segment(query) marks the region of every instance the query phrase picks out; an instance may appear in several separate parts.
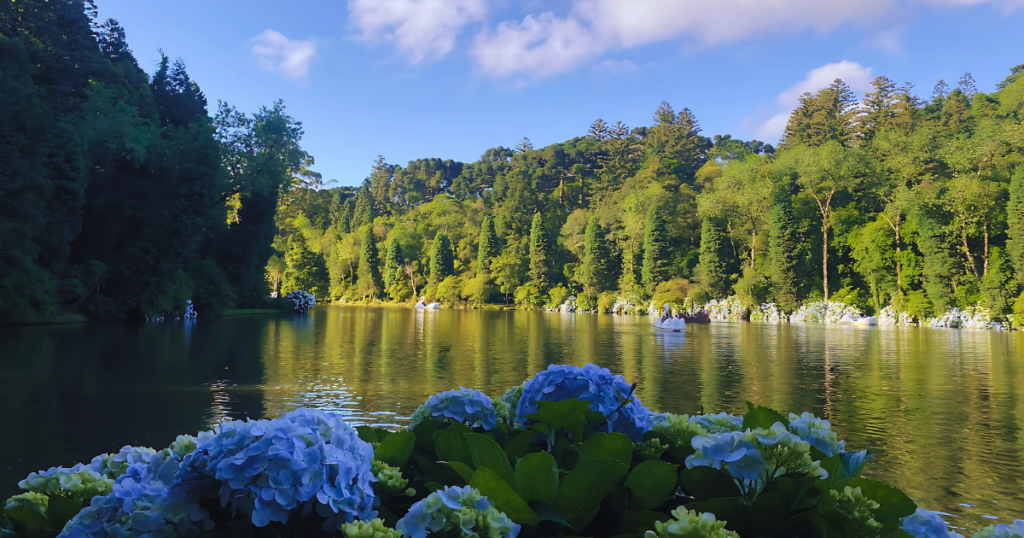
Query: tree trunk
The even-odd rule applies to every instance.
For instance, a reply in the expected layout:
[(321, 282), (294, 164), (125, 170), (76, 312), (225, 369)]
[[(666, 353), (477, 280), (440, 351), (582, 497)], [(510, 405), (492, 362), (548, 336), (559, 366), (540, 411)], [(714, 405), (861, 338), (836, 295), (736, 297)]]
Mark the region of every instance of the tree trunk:
[(987, 274), (989, 262), (989, 241), (988, 222), (986, 221), (984, 225), (984, 236), (983, 267), (983, 271), (982, 276), (988, 275)]
[(896, 250), (897, 254), (896, 267), (896, 271), (897, 289), (902, 293), (902, 284), (901, 275), (902, 271), (900, 226), (898, 218), (894, 227), (895, 231)]
[[(962, 244), (971, 270), (976, 278), (976, 279), (980, 278), (976, 265), (975, 260), (969, 249), (967, 233), (966, 228), (966, 224), (961, 224), (961, 232)], [(964, 222), (963, 217), (960, 222)]]
[(755, 256), (756, 244), (756, 239), (757, 235), (756, 231), (756, 227), (752, 227), (752, 239), (750, 253), (750, 265), (752, 273), (756, 274), (755, 262), (756, 260)]
[(824, 300), (828, 301), (829, 294), (828, 285), (828, 228), (825, 220), (823, 220), (823, 278)]

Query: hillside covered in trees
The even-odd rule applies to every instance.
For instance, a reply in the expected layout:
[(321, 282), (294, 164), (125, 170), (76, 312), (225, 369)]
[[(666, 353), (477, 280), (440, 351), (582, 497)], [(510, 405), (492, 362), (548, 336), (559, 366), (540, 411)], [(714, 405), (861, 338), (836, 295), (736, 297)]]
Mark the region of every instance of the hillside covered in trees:
[(92, 0), (20, 0), (0, 3), (0, 320), (26, 321), (58, 311), (76, 311), (98, 318), (140, 317), (184, 308), (185, 300), (192, 297), (201, 308), (214, 310), (237, 305), (257, 305), (268, 296), (263, 270), (271, 254), (275, 212), (281, 194), (303, 180), (304, 167), (313, 160), (300, 149), (301, 125), (287, 115), (281, 102), (247, 115), (222, 102), (213, 111), (181, 60), (172, 61), (165, 54), (152, 77), (142, 70), (125, 41), (125, 30), (114, 20), (98, 21)]
[(954, 88), (941, 80), (927, 98), (882, 76), (860, 100), (840, 79), (814, 94), (805, 94), (790, 118), (780, 147), (723, 136), (705, 137), (693, 112), (662, 103), (654, 113), (652, 125), (631, 128), (597, 119), (584, 136), (536, 150), (527, 138), (512, 148), (494, 147), (473, 164), (430, 158), (393, 166), (380, 156), (361, 187), (324, 190), (297, 188), (282, 196), (267, 277), (274, 290), (312, 289), (318, 297), (347, 301), (403, 301), (422, 294), (450, 305), (511, 302), (524, 307), (556, 305), (573, 293), (582, 308), (608, 309), (619, 298), (643, 305), (652, 298), (680, 303), (687, 297), (698, 304), (734, 294), (751, 307), (772, 300), (788, 313), (807, 300), (835, 299), (873, 312), (888, 304), (919, 317), (981, 303), (996, 315), (1011, 313), (1024, 277), (1024, 66), (1017, 66), (992, 94), (979, 93), (969, 73)]
[(116, 20), (99, 21), (92, 0), (21, 0), (0, 5), (0, 283), (0, 318), (18, 320), (70, 310), (99, 318), (143, 317), (180, 309), (189, 297), (206, 311), (262, 304), (270, 294), (308, 289), (322, 302), (406, 301), (422, 295), (449, 305), (515, 304), (524, 307), (557, 305), (573, 294), (583, 309), (609, 309), (616, 300), (642, 306), (651, 300), (700, 303), (733, 295), (749, 306), (771, 301), (790, 312), (806, 301), (832, 298), (873, 312), (888, 304), (919, 318), (979, 302), (999, 316), (1024, 307), (1024, 171), (1024, 64), (990, 93), (979, 92), (968, 73), (954, 88), (941, 80), (928, 97), (878, 76), (871, 92), (857, 97), (841, 80), (801, 99), (778, 146), (721, 135), (705, 136), (693, 111), (660, 104), (648, 127), (595, 120), (584, 136), (538, 149), (525, 138), (512, 148), (493, 147), (472, 164), (428, 157), (397, 166), (379, 157), (362, 186), (325, 189), (311, 156), (301, 149), (302, 127), (279, 102), (248, 115), (222, 102), (212, 108), (182, 62), (164, 56), (152, 76), (139, 67)]

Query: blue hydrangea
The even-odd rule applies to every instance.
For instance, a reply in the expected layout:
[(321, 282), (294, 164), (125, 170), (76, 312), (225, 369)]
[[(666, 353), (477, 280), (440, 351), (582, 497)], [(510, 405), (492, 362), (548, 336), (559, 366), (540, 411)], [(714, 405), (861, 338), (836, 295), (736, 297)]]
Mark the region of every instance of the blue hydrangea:
[(743, 417), (722, 412), (717, 414), (694, 415), (689, 418), (689, 421), (699, 424), (712, 434), (727, 432), (736, 432), (742, 430)]
[(644, 433), (651, 427), (649, 411), (631, 391), (631, 386), (621, 375), (612, 375), (608, 369), (588, 364), (581, 368), (569, 365), (552, 365), (524, 383), (521, 396), (516, 407), (516, 419), (523, 428), (530, 422), (527, 417), (539, 410), (538, 401), (558, 401), (576, 398), (589, 403), (590, 410), (604, 414), (608, 419), (606, 427), (609, 432), (627, 433), (635, 442), (641, 442)]
[(497, 415), (492, 399), (478, 390), (461, 387), (459, 389), (442, 392), (433, 395), (412, 414), (412, 422), (407, 428), (412, 431), (424, 418), (431, 417), (443, 421), (453, 420), (471, 427), (478, 427), (487, 430), (493, 429), (497, 424)]
[(1024, 520), (1016, 520), (1011, 524), (996, 524), (982, 529), (971, 535), (971, 538), (1017, 538), (1024, 537)]
[(903, 530), (916, 538), (963, 538), (961, 534), (949, 530), (948, 525), (942, 517), (943, 513), (919, 508), (910, 516), (906, 517), (901, 520)]
[(696, 453), (687, 457), (685, 463), (688, 468), (703, 466), (726, 470), (732, 476), (742, 481), (741, 486), (744, 490), (759, 491), (769, 482), (788, 473), (797, 473), (824, 478), (829, 475), (810, 455), (810, 445), (788, 430), (782, 422), (776, 422), (770, 429), (758, 428), (744, 432), (727, 432), (693, 437), (691, 444)]
[(395, 528), (403, 533), (406, 538), (425, 538), (428, 534), (455, 531), (466, 538), (516, 538), (521, 526), (513, 522), (502, 512), (498, 511), (493, 504), (476, 489), (469, 486), (463, 487), (449, 487), (433, 492), (424, 499), (412, 505), (406, 515), (398, 521)]
[(110, 492), (114, 482), (113, 478), (97, 472), (93, 465), (78, 464), (70, 468), (56, 467), (43, 471), (30, 473), (27, 477), (19, 482), (17, 486), (26, 491), (46, 495), (61, 492), (77, 504), (84, 505), (97, 495), (105, 495)]
[(730, 474), (736, 478), (749, 481), (757, 480), (765, 469), (765, 463), (758, 449), (751, 442), (744, 440), (743, 434), (737, 431), (693, 437), (692, 446), (696, 452), (692, 455), (688, 456), (685, 462), (687, 469), (699, 466), (709, 466), (716, 469), (726, 468)]
[(790, 431), (809, 443), (829, 457), (845, 450), (845, 441), (839, 441), (835, 432), (830, 430), (830, 421), (816, 417), (812, 413), (805, 412), (800, 415), (790, 414), (788, 418), (790, 422), (789, 427)]
[(170, 448), (151, 454), (146, 451), (134, 451), (140, 459), (129, 464), (115, 481), (109, 494), (92, 498), (88, 505), (68, 522), (59, 538), (100, 538), (111, 536), (130, 538), (138, 537), (173, 536), (184, 534), (194, 534), (213, 529), (213, 524), (206, 511), (199, 506), (195, 485), (175, 489), (172, 484), (181, 462), (180, 456)]
[(184, 458), (174, 482), (182, 484), (215, 480), (218, 485), (221, 505), (251, 516), (255, 526), (262, 527), (273, 521), (286, 523), (292, 510), (299, 509), (303, 518), (314, 508), (319, 516), (326, 518), (323, 529), (334, 532), (355, 518), (367, 520), (375, 518), (372, 467), (373, 448), (335, 413), (303, 408), (299, 408), (277, 419), (225, 422), (210, 435), (200, 439), (196, 450)]

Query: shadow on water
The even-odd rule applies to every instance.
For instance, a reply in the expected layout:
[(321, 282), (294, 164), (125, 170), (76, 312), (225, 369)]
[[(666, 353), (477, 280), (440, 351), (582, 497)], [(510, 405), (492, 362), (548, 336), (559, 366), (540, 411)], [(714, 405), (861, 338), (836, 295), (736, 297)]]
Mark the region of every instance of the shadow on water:
[(277, 416), (300, 405), (315, 406), (345, 414), (350, 422), (402, 426), (419, 403), (434, 392), (466, 385), (496, 395), (552, 363), (599, 364), (638, 383), (638, 395), (651, 409), (681, 413), (743, 411), (747, 400), (781, 409), (822, 413), (851, 447), (871, 448), (875, 454), (870, 475), (900, 484), (920, 505), (954, 514), (953, 524), (971, 528), (985, 524), (984, 514), (1007, 519), (1024, 516), (1021, 427), (1024, 422), (1024, 375), (1018, 354), (1024, 335), (984, 331), (721, 323), (689, 326), (684, 334), (656, 332), (642, 317), (499, 311), (427, 311), (395, 308), (319, 307), (306, 316), (220, 318), (155, 325), (93, 324), (0, 328), (0, 397), (5, 409), (0, 421), (0, 496), (6, 498), (29, 471), (71, 464), (128, 444), (164, 447), (179, 433), (195, 432), (230, 418)]

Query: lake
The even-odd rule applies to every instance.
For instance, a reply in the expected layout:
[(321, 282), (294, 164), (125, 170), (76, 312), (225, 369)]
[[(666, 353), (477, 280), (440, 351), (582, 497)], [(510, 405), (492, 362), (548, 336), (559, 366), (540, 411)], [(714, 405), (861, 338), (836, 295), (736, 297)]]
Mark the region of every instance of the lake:
[(16, 482), (32, 471), (84, 461), (127, 444), (166, 447), (178, 433), (193, 433), (229, 418), (277, 416), (297, 406), (320, 407), (344, 413), (353, 422), (402, 426), (416, 406), (431, 394), (463, 385), (497, 395), (552, 363), (599, 364), (638, 383), (638, 396), (652, 410), (682, 413), (744, 411), (747, 400), (784, 411), (812, 411), (829, 419), (848, 448), (874, 451), (867, 475), (900, 485), (922, 507), (949, 512), (952, 525), (973, 528), (1024, 516), (1024, 357), (1024, 334), (989, 331), (908, 328), (722, 323), (689, 326), (685, 334), (655, 333), (646, 317), (503, 311), (416, 311), (412, 309), (326, 306), (303, 315), (202, 318), (195, 324), (136, 325), (108, 323), (0, 328), (0, 500), (16, 492)]

